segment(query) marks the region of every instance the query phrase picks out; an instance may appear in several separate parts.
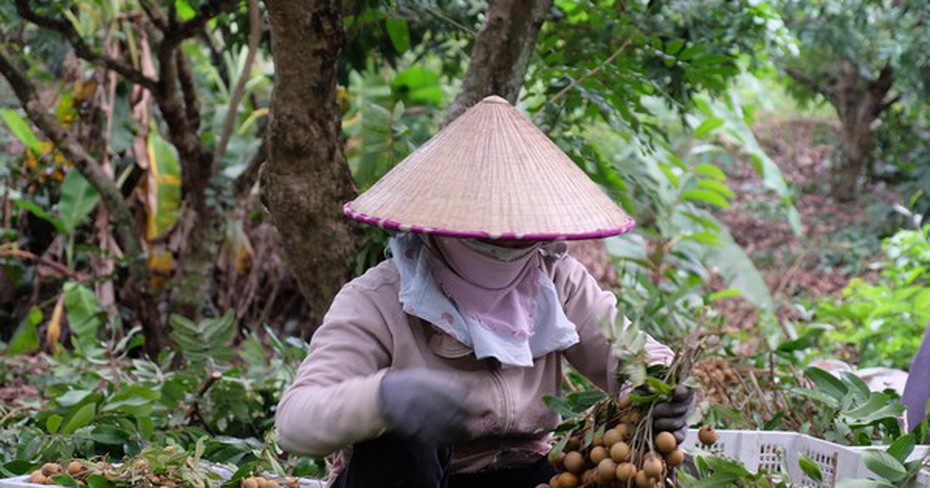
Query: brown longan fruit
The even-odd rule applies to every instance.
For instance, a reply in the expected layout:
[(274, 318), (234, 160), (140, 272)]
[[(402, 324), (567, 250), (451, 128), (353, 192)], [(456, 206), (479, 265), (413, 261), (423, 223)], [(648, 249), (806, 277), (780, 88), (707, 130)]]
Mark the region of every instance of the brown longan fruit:
[(685, 453), (680, 449), (676, 449), (666, 455), (665, 458), (666, 462), (669, 467), (675, 467), (679, 466), (683, 464), (685, 459)]
[(629, 425), (625, 424), (626, 423), (622, 423), (613, 428), (619, 433), (621, 434), (622, 440), (626, 440), (629, 436), (630, 429)]
[(581, 473), (585, 467), (585, 460), (583, 455), (577, 451), (571, 451), (565, 455), (563, 462), (565, 469), (576, 474)]
[(615, 475), (617, 479), (622, 483), (626, 483), (631, 480), (635, 478), (637, 471), (636, 467), (633, 463), (625, 462), (618, 465), (615, 471)]
[(604, 434), (603, 439), (603, 443), (605, 447), (609, 448), (615, 444), (619, 442), (623, 441), (623, 434), (615, 429), (608, 429)]
[(250, 477), (243, 479), (240, 484), (240, 488), (259, 488), (259, 484), (257, 480), (253, 477)]
[(553, 488), (558, 488), (558, 482), (559, 474), (557, 473), (551, 477), (549, 481), (549, 485)]
[(67, 472), (71, 475), (75, 475), (79, 473), (84, 470), (84, 466), (80, 462), (76, 461), (71, 461), (67, 466)]
[(630, 397), (629, 396), (626, 396), (622, 397), (618, 400), (617, 407), (621, 410), (628, 408), (632, 405), (632, 401)]
[(618, 442), (612, 446), (609, 452), (610, 457), (613, 461), (617, 463), (621, 463), (628, 460), (631, 450), (629, 446), (626, 442)]
[(60, 464), (54, 463), (45, 463), (40, 470), (43, 475), (47, 477), (58, 474), (62, 473), (62, 468)]
[(49, 484), (50, 482), (49, 478), (43, 474), (41, 470), (36, 470), (31, 473), (29, 479), (28, 478), (29, 483), (38, 484)]
[(607, 484), (615, 478), (617, 465), (613, 460), (608, 458), (601, 461), (596, 468), (596, 479), (599, 484)]
[(644, 472), (646, 476), (650, 478), (657, 479), (661, 477), (663, 472), (664, 467), (661, 460), (654, 458), (644, 460), (642, 472)]
[(568, 472), (564, 472), (558, 475), (557, 483), (559, 488), (574, 488), (578, 487), (579, 483), (579, 479), (575, 474)]
[(562, 468), (564, 464), (564, 460), (566, 456), (565, 451), (557, 453), (553, 452), (548, 455), (548, 460), (553, 467), (558, 470)]
[(575, 451), (581, 449), (581, 442), (577, 436), (571, 436), (567, 442), (564, 451)]
[(645, 471), (639, 471), (635, 476), (635, 481), (637, 488), (652, 488), (653, 480), (646, 476)]
[(275, 481), (268, 479), (261, 479), (259, 482), (259, 488), (279, 488), (279, 484)]
[(582, 485), (589, 485), (595, 483), (596, 471), (594, 468), (585, 470), (581, 477), (581, 481)]
[(595, 465), (600, 463), (603, 460), (608, 458), (609, 454), (607, 450), (602, 446), (595, 446), (591, 451), (589, 455), (590, 459)]
[(705, 425), (699, 429), (698, 436), (699, 440), (703, 445), (708, 446), (712, 445), (718, 441), (718, 435), (715, 430), (712, 426)]
[(677, 442), (673, 434), (666, 432), (660, 432), (655, 438), (655, 446), (658, 451), (663, 454), (667, 454), (675, 450), (677, 446)]
[(534, 488), (550, 488), (550, 485), (545, 483), (540, 483)]

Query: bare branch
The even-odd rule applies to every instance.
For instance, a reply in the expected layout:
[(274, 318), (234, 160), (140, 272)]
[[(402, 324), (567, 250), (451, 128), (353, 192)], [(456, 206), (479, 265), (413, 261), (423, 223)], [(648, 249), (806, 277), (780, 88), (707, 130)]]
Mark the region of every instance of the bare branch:
[(216, 150), (215, 160), (220, 161), (225, 153), (229, 138), (234, 128), (238, 106), (244, 93), (246, 84), (251, 74), (251, 70), (256, 56), (264, 27), (258, 7), (258, 0), (249, 0), (249, 11), (250, 31), (248, 43), (248, 49), (245, 62), (236, 84), (230, 96), (226, 115), (219, 143)]
[(189, 130), (195, 132), (199, 130), (201, 121), (199, 99), (198, 101), (193, 75), (184, 55), (181, 50), (176, 51), (175, 59), (177, 66), (177, 73), (184, 99), (186, 116), (189, 124)]
[(164, 31), (168, 26), (167, 19), (157, 6), (152, 3), (151, 0), (140, 0), (140, 4), (146, 15), (155, 26), (160, 30)]
[(99, 162), (89, 154), (73, 135), (62, 127), (58, 121), (47, 112), (38, 99), (35, 88), (17, 68), (8, 59), (5, 51), (0, 48), (0, 73), (6, 78), (30, 119), (74, 165), (84, 178), (100, 193), (101, 199), (113, 218), (114, 227), (124, 253), (131, 258), (130, 270), (139, 278), (145, 275), (145, 262), (140, 259), (144, 252), (140, 237), (135, 228), (131, 213), (114, 181), (106, 173)]
[(139, 71), (123, 61), (106, 56), (92, 49), (84, 40), (69, 21), (41, 15), (30, 8), (29, 0), (15, 0), (16, 9), (19, 15), (25, 19), (40, 27), (57, 32), (64, 37), (73, 48), (78, 57), (94, 64), (102, 66), (118, 73), (134, 83), (141, 85), (149, 89), (153, 89), (158, 81), (145, 76)]
[(189, 21), (177, 23), (173, 15), (169, 19), (169, 23), (163, 43), (166, 44), (169, 50), (175, 47), (185, 40), (197, 34), (206, 24), (210, 20), (220, 14), (230, 10), (239, 0), (211, 0), (205, 5), (200, 8), (200, 13)]

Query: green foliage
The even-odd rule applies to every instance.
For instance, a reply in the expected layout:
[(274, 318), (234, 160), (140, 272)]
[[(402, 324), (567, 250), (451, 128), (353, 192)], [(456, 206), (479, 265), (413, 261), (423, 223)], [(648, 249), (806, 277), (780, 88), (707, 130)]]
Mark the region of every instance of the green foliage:
[[(175, 444), (179, 451), (200, 452), (197, 457), (215, 463), (236, 464), (254, 471), (275, 470), (283, 475), (285, 470), (277, 459), (280, 453), (269, 435), (273, 427), (273, 407), (293, 377), (307, 350), (307, 343), (295, 338), (282, 339), (266, 328), (264, 340), (253, 334), (246, 337), (236, 350), (229, 350), (236, 367), (227, 364), (221, 373), (213, 374), (199, 363), (185, 362), (178, 366), (168, 352), (158, 361), (131, 359), (120, 353), (117, 344), (102, 342), (97, 346), (111, 357), (103, 362), (74, 353), (49, 358), (47, 371), (37, 374), (18, 366), (19, 358), (0, 356), (0, 369), (10, 376), (9, 381), (27, 379), (42, 390), (41, 397), (19, 399), (23, 412), (5, 415), (0, 426), (0, 465), (7, 474), (18, 474), (50, 461), (105, 456), (118, 460), (124, 457), (135, 457), (164, 456), (163, 446)], [(199, 337), (218, 348), (219, 322), (229, 329), (229, 318), (199, 324), (175, 319), (187, 340)], [(318, 473), (318, 468), (311, 463), (293, 458), (289, 462), (301, 475)], [(203, 347), (181, 351), (186, 358), (198, 359)]]
[(197, 323), (178, 315), (172, 315), (170, 319), (172, 330), (172, 338), (178, 346), (180, 353), (186, 361), (195, 366), (203, 366), (206, 362), (212, 367), (216, 364), (222, 364), (228, 362), (234, 355), (234, 351), (229, 347), (229, 343), (236, 331), (234, 320), (234, 312), (230, 309), (223, 316), (216, 318), (205, 318)]
[(798, 57), (781, 58), (780, 62), (801, 71), (818, 85), (826, 88), (841, 77), (842, 61), (848, 61), (864, 80), (871, 80), (877, 77), (877, 73), (886, 66), (892, 68), (900, 90), (923, 96), (930, 95), (925, 74), (930, 65), (930, 57), (925, 49), (920, 48), (927, 40), (926, 22), (930, 15), (930, 6), (920, 1), (893, 2), (882, 0), (828, 0), (820, 2), (810, 2), (806, 0), (784, 0), (779, 4), (786, 23), (797, 39), (800, 48)]
[(40, 345), (37, 329), (38, 324), (42, 321), (43, 315), (41, 311), (37, 308), (33, 307), (26, 316), (19, 324), (13, 334), (12, 338), (6, 348), (3, 352), (10, 355), (27, 354), (37, 351)]
[(842, 298), (836, 301), (825, 299), (818, 302), (814, 319), (834, 326), (836, 331), (826, 336), (832, 341), (853, 346), (860, 366), (890, 366), (906, 369), (920, 344), (923, 332), (930, 322), (930, 225), (920, 230), (902, 230), (883, 242), (885, 261), (879, 265), (879, 273), (876, 283), (872, 284), (860, 278), (853, 278), (843, 291)]

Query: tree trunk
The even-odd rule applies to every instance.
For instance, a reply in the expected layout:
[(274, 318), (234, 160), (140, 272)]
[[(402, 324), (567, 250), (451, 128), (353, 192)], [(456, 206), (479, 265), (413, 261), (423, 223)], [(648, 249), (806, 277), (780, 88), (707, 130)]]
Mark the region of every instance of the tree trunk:
[(875, 80), (863, 79), (854, 65), (848, 61), (842, 61), (839, 66), (839, 75), (830, 97), (841, 121), (841, 136), (840, 140), (843, 156), (841, 163), (835, 172), (831, 196), (840, 201), (848, 201), (855, 198), (858, 181), (870, 163), (874, 146), (872, 134), (872, 126), (889, 104), (885, 99), (893, 83), (892, 69), (886, 66)]
[(357, 226), (342, 215), (342, 205), (354, 196), (354, 186), (344, 153), (341, 132), (341, 114), (336, 97), (336, 79), (338, 58), (344, 43), (341, 2), (337, 0), (266, 0), (266, 6), (270, 25), (275, 67), (275, 76), (267, 138), (268, 158), (261, 171), (261, 196), (279, 233), (286, 258), (310, 308), (306, 332), (310, 332), (318, 325), (340, 287), (350, 278), (352, 265), (360, 242)]
[(448, 109), (446, 123), (450, 122), (472, 105), (489, 95), (497, 95), (516, 103), (540, 30), (553, 0), (492, 0), (489, 5), (484, 26), (477, 36), (461, 91)]

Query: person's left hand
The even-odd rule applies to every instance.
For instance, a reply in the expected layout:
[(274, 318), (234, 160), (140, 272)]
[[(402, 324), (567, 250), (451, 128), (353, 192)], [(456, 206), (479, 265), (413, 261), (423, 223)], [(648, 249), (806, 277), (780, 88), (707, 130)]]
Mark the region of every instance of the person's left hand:
[(664, 431), (671, 432), (674, 436), (679, 445), (684, 441), (687, 431), (687, 416), (694, 406), (695, 400), (695, 390), (684, 385), (679, 385), (673, 392), (671, 398), (666, 402), (656, 404), (652, 411), (653, 419), (653, 429), (656, 433)]

